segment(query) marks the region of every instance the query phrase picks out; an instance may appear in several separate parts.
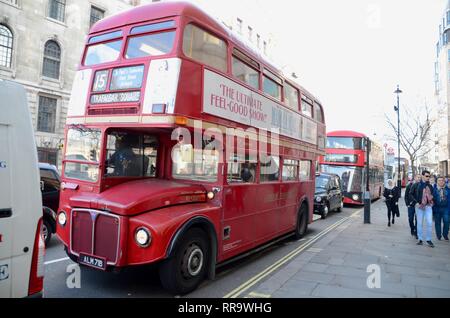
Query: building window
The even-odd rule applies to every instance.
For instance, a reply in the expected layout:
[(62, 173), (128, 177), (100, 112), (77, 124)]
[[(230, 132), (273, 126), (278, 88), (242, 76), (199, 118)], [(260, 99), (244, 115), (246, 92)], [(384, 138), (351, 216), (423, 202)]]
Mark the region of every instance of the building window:
[(260, 49), (261, 49), (261, 37), (258, 33), (257, 35), (257, 48)]
[(446, 17), (447, 21), (447, 25), (450, 25), (450, 11), (447, 11)]
[(248, 29), (248, 33), (249, 41), (252, 42), (253, 40), (253, 31), (252, 27), (249, 26)]
[(4, 25), (0, 25), (0, 66), (11, 68), (12, 53), (13, 43), (13, 38), (12, 33), (10, 29)]
[(39, 162), (51, 164), (56, 166), (57, 164), (57, 154), (58, 150), (57, 149), (39, 148), (39, 146), (37, 150), (38, 152), (38, 158)]
[(43, 76), (56, 79), (59, 79), (60, 68), (61, 56), (61, 50), (58, 44), (54, 41), (50, 40), (45, 45), (44, 55), (43, 70)]
[(56, 20), (63, 22), (64, 22), (65, 18), (65, 9), (66, 1), (64, 0), (50, 0), (49, 7), (49, 17)]
[(263, 52), (266, 56), (267, 54), (267, 43), (265, 40), (263, 43)]
[(57, 104), (57, 99), (43, 96), (39, 96), (39, 102), (38, 121), (37, 130), (42, 132), (55, 133), (56, 114)]
[(95, 23), (104, 18), (105, 12), (105, 11), (100, 9), (93, 6), (91, 7), (90, 22), (90, 27), (92, 27)]

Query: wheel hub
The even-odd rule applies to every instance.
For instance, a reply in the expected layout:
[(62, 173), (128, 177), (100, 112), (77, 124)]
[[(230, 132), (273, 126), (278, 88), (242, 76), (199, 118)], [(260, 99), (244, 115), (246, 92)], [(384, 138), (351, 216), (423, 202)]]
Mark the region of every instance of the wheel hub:
[(199, 246), (193, 243), (187, 250), (183, 259), (183, 263), (182, 270), (184, 277), (193, 277), (198, 275), (203, 268), (204, 256), (203, 252)]

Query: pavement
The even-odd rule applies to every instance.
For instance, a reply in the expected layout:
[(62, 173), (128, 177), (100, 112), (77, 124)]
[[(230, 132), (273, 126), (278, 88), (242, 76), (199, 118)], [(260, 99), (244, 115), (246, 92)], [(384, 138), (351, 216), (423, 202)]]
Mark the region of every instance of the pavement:
[(433, 240), (435, 248), (425, 245), (417, 246), (415, 237), (410, 235), (406, 206), (403, 197), (399, 201), (401, 215), (391, 227), (387, 227), (387, 214), (384, 200), (379, 200), (371, 204), (371, 224), (363, 224), (363, 210), (356, 211), (337, 226), (269, 277), (245, 292), (242, 296), (252, 298), (306, 298), (327, 297), (350, 298), (395, 298), (450, 297), (450, 243), (444, 240), (438, 241), (435, 236), (433, 223)]

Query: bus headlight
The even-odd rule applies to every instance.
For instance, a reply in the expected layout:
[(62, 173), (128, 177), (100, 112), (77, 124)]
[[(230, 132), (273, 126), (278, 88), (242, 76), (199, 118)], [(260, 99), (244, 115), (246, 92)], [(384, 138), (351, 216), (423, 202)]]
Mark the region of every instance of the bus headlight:
[(58, 217), (58, 222), (61, 226), (65, 226), (66, 222), (67, 222), (67, 218), (66, 215), (64, 211), (60, 211), (62, 212), (59, 212)]
[(323, 199), (319, 196), (318, 196), (315, 198), (316, 202), (320, 203), (322, 200)]
[(147, 229), (143, 227), (141, 227), (137, 229), (135, 233), (135, 240), (136, 242), (139, 246), (144, 248), (149, 246), (151, 242), (151, 238), (150, 231)]
[(353, 194), (352, 198), (354, 201), (358, 201), (359, 199), (359, 195), (355, 194)]

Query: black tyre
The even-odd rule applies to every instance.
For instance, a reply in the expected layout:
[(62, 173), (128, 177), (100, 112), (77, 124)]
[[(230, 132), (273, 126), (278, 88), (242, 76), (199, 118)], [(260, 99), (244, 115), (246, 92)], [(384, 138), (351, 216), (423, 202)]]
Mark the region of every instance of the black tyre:
[(321, 213), (321, 217), (322, 219), (326, 219), (326, 217), (327, 217), (330, 210), (328, 204), (326, 204), (323, 208), (323, 209)]
[(44, 220), (43, 223), (42, 228), (43, 236), (45, 244), (45, 246), (48, 246), (49, 243), (52, 235), (52, 228), (50, 224), (47, 220)]
[(175, 251), (174, 255), (161, 263), (159, 269), (160, 279), (163, 287), (171, 293), (184, 295), (196, 289), (203, 280), (207, 271), (210, 257), (211, 256), (208, 237), (206, 233), (200, 229), (196, 228), (192, 228), (182, 237)]
[(295, 231), (295, 239), (301, 239), (306, 233), (309, 219), (308, 214), (308, 209), (306, 205), (307, 204), (302, 204), (302, 205), (298, 213), (297, 221), (297, 225)]

